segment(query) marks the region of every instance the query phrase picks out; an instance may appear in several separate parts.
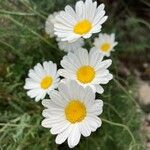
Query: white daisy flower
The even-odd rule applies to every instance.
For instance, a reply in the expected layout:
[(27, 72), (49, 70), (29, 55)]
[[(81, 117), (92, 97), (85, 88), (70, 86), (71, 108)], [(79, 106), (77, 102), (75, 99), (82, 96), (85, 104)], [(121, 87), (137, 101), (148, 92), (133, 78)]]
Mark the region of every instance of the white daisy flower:
[(65, 69), (59, 69), (58, 72), (59, 74), (67, 79), (75, 80), (80, 84), (85, 87), (87, 86), (91, 86), (93, 89), (95, 91), (99, 93), (103, 93), (104, 90), (103, 89), (99, 84), (106, 84), (113, 78), (112, 74), (110, 74), (108, 69), (107, 69), (111, 64), (112, 63), (111, 59), (106, 60), (102, 61), (103, 57), (103, 55), (98, 52), (94, 50), (92, 50), (88, 53), (89, 52), (85, 49), (82, 48), (75, 51), (73, 52), (75, 53), (70, 52), (65, 56), (61, 62), (61, 66)]
[(99, 37), (97, 38), (95, 38), (94, 45), (96, 47), (93, 47), (101, 53), (108, 57), (110, 56), (111, 51), (115, 50), (113, 48), (119, 43), (115, 41), (115, 35), (113, 32), (111, 35), (105, 34), (99, 34)]
[(95, 100), (95, 94), (91, 88), (89, 87), (84, 88), (80, 85), (78, 84), (74, 81), (70, 81), (68, 82), (59, 84), (58, 89), (60, 91), (55, 91), (51, 92), (50, 97), (52, 99), (48, 99), (42, 100), (42, 104), (46, 107), (42, 114), (45, 118), (42, 122), (42, 126), (46, 128), (51, 128), (50, 131), (53, 134), (57, 134), (56, 139), (57, 140), (55, 140), (57, 144), (61, 144), (67, 140), (68, 142), (69, 147), (72, 148), (78, 144), (82, 135), (85, 137), (87, 137), (98, 128), (100, 127), (102, 123), (100, 118), (98, 117), (102, 112), (103, 105), (103, 101), (99, 100), (100, 99)]
[(73, 51), (71, 52), (75, 51), (80, 48), (84, 45), (84, 41), (81, 37), (80, 39), (76, 40), (78, 41), (72, 42), (71, 43), (67, 41), (61, 41), (57, 39), (58, 43), (58, 45), (59, 49), (60, 49), (66, 52)]
[(29, 70), (29, 75), (28, 73), (29, 78), (26, 78), (25, 83), (24, 89), (27, 89), (27, 95), (32, 98), (35, 98), (35, 101), (39, 101), (41, 99), (45, 98), (46, 94), (48, 94), (53, 90), (57, 88), (59, 81), (59, 75), (57, 73), (57, 65), (50, 61), (48, 62), (44, 61), (46, 62), (43, 62), (43, 67), (42, 65), (38, 63), (34, 68)]
[(54, 13), (49, 15), (46, 21), (45, 26), (45, 31), (51, 38), (55, 36), (54, 33), (54, 27), (55, 17), (60, 13), (58, 12), (54, 12)]
[(97, 2), (92, 2), (92, 0), (85, 0), (85, 2), (81, 1), (76, 2), (75, 9), (75, 11), (71, 6), (67, 5), (65, 8), (65, 10), (60, 12), (58, 16), (57, 14), (56, 21), (54, 24), (54, 27), (55, 33), (60, 39), (61, 37), (61, 41), (75, 41), (81, 37), (86, 38), (90, 38), (93, 33), (97, 33), (101, 31), (101, 25), (106, 21), (107, 17), (108, 16), (103, 16), (105, 15), (104, 4), (102, 4), (97, 7)]

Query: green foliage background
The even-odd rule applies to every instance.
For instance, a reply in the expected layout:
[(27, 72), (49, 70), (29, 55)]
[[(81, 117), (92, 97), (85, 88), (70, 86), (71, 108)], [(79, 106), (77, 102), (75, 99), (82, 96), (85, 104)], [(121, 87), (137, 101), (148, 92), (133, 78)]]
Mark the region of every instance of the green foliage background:
[[(64, 150), (68, 149), (67, 145), (65, 144), (59, 146), (55, 144), (54, 138), (47, 129), (44, 129), (41, 125), (42, 116), (41, 115), (43, 108), (40, 103), (36, 103), (28, 97), (26, 96), (26, 92), (23, 88), (24, 80), (27, 76), (28, 70), (34, 66), (37, 62), (41, 62), (45, 60), (51, 60), (59, 65), (59, 63), (64, 54), (63, 52), (58, 49), (56, 41), (50, 38), (45, 34), (44, 29), (45, 20), (50, 13), (63, 9), (66, 4), (74, 5), (76, 1), (70, 0), (0, 0), (0, 150), (40, 150), (57, 149)], [(132, 62), (132, 60), (137, 59), (136, 64), (141, 63), (141, 60), (150, 60), (150, 56), (147, 50), (149, 45), (150, 36), (148, 34), (150, 27), (147, 20), (148, 9), (150, 5), (147, 1), (117, 0), (105, 1), (98, 1), (99, 3), (104, 2), (106, 5), (106, 11), (109, 18), (105, 24), (103, 25), (102, 32), (115, 32), (119, 43), (115, 51), (112, 55), (113, 63), (111, 70), (114, 75), (114, 80), (105, 86), (105, 94), (98, 96), (105, 102), (104, 111), (101, 117), (103, 121), (102, 127), (100, 128), (88, 138), (82, 138), (80, 144), (74, 149), (83, 150), (133, 150), (142, 150), (144, 149), (139, 130), (140, 120), (142, 113), (134, 99), (136, 88), (134, 75), (129, 75), (125, 78), (120, 75), (119, 71), (122, 67), (120, 63), (124, 57), (125, 63)], [(87, 41), (89, 44), (91, 41)]]

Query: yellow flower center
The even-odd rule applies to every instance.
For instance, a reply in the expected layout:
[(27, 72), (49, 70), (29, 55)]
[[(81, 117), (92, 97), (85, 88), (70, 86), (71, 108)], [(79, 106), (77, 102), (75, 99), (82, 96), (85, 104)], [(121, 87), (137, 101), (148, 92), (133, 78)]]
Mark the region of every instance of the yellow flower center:
[(66, 119), (70, 122), (73, 123), (80, 122), (85, 118), (86, 114), (86, 108), (84, 104), (78, 100), (71, 100), (66, 107), (65, 110)]
[(93, 67), (89, 66), (84, 66), (80, 67), (77, 71), (77, 78), (80, 82), (86, 84), (84, 83), (89, 83), (94, 79), (95, 75), (95, 71)]
[(42, 89), (46, 89), (50, 87), (52, 84), (53, 80), (51, 76), (46, 76), (42, 79), (41, 83), (41, 87)]
[(80, 21), (77, 23), (76, 24), (74, 27), (74, 33), (79, 34), (80, 35), (85, 34), (89, 32), (91, 30), (92, 26), (91, 22), (90, 22), (87, 20), (83, 20), (81, 21)]
[(102, 52), (107, 52), (110, 48), (111, 45), (108, 43), (106, 42), (102, 44), (100, 48), (100, 50), (104, 51)]

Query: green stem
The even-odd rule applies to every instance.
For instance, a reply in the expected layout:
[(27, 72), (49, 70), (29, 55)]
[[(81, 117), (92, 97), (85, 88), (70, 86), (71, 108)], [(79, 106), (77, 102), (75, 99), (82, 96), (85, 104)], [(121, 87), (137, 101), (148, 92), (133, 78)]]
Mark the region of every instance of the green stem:
[(13, 47), (13, 46), (9, 44), (4, 41), (1, 41), (0, 39), (0, 43), (1, 43), (15, 51), (17, 50)]
[(140, 18), (134, 18), (134, 20), (138, 22), (143, 24), (148, 27), (149, 30), (150, 28), (150, 24), (146, 21)]
[(114, 81), (118, 86), (119, 87), (123, 90), (121, 91), (125, 91), (124, 92), (133, 102), (138, 108), (139, 106), (139, 105), (135, 100), (129, 93), (120, 83), (119, 81), (114, 78), (113, 81), (114, 79)]
[(46, 19), (46, 17), (40, 13), (38, 12), (33, 8), (26, 3), (27, 2), (22, 1), (20, 2), (30, 10), (32, 11), (43, 19)]
[(57, 51), (57, 49), (54, 45), (50, 43), (44, 38), (39, 34), (33, 30), (19, 22), (13, 18), (7, 15), (4, 16), (9, 19), (14, 23), (19, 26), (26, 29), (34, 35), (36, 35), (38, 37), (47, 44), (54, 49), (56, 49)]
[(32, 13), (18, 12), (13, 12), (5, 10), (0, 10), (0, 12), (1, 14), (12, 15), (25, 16), (35, 16), (37, 14)]
[(128, 127), (126, 125), (118, 123), (113, 122), (106, 119), (102, 118), (102, 121), (112, 125), (115, 126), (121, 127), (125, 129), (129, 134), (134, 144), (136, 144), (135, 138), (134, 137), (132, 133)]
[(0, 123), (0, 126), (4, 126), (15, 127), (19, 126), (19, 124), (15, 124), (7, 123)]
[(122, 118), (117, 110), (110, 104), (106, 102), (104, 102), (104, 105), (106, 105), (112, 109), (118, 116), (123, 122)]

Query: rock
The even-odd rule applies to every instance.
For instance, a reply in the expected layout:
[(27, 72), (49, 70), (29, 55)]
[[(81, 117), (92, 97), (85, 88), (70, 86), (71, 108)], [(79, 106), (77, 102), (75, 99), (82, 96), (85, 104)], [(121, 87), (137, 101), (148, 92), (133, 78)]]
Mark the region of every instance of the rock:
[(139, 80), (138, 83), (138, 88), (139, 86), (138, 91), (138, 95), (139, 95), (138, 99), (140, 104), (142, 108), (145, 112), (150, 113), (150, 87), (149, 83), (141, 80)]
[(142, 121), (141, 128), (141, 133), (143, 136), (142, 137), (144, 144), (145, 150), (149, 150), (150, 148), (150, 114), (145, 114), (144, 120)]
[(148, 123), (150, 127), (150, 113), (146, 115), (145, 119)]
[(146, 150), (150, 150), (150, 142), (149, 140), (146, 146)]

